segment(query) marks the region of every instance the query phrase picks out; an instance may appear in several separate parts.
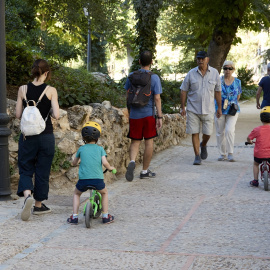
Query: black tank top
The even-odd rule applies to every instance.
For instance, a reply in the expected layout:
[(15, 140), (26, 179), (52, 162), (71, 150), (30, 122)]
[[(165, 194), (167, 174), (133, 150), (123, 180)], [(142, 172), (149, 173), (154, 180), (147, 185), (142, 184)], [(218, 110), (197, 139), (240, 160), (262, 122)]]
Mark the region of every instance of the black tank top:
[[(26, 97), (28, 101), (31, 100), (35, 100), (33, 101), (37, 102), (40, 96), (45, 89), (47, 85), (47, 84), (44, 83), (38, 86), (36, 86), (31, 82), (27, 84), (27, 92)], [(38, 110), (39, 109), (42, 116), (44, 120), (45, 120), (51, 108), (51, 102), (45, 94), (40, 102), (37, 106)], [(48, 134), (53, 133), (53, 128), (51, 120), (51, 117), (49, 116), (46, 122), (46, 126), (44, 131), (40, 134)], [(24, 108), (26, 107), (26, 103), (23, 99), (23, 104)], [(29, 105), (32, 105), (30, 101)]]

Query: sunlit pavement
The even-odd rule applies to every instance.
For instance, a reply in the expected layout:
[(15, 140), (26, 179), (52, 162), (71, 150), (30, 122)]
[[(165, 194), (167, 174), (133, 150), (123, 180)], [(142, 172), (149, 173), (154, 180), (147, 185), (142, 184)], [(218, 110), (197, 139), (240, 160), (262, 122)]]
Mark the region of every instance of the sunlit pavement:
[[(208, 158), (199, 166), (193, 166), (194, 155), (190, 137), (185, 139), (180, 146), (172, 147), (156, 155), (153, 159), (151, 169), (157, 173), (156, 179), (139, 179), (140, 165), (137, 165), (135, 179), (128, 183), (123, 176), (119, 176), (116, 182), (108, 186), (109, 191), (110, 211), (115, 217), (115, 222), (104, 226), (100, 219), (94, 220), (92, 228), (86, 230), (82, 213), (81, 213), (78, 226), (66, 224), (66, 220), (72, 211), (72, 190), (64, 196), (51, 195), (48, 204), (53, 210), (51, 214), (40, 216), (32, 216), (28, 222), (21, 221), (20, 216), (23, 199), (4, 202), (0, 202), (0, 224), (1, 228), (0, 253), (0, 269), (159, 269), (201, 270), (212, 269), (270, 269), (270, 221), (269, 206), (270, 192), (265, 192), (261, 183), (259, 188), (250, 188), (249, 183), (252, 179), (253, 147), (244, 145), (247, 136), (254, 127), (260, 124), (258, 111), (254, 102), (246, 102), (241, 105), (242, 112), (236, 125), (235, 156), (236, 162), (219, 162), (214, 133), (208, 145)], [(85, 193), (82, 202), (87, 197)], [(82, 212), (83, 203), (80, 208)]]

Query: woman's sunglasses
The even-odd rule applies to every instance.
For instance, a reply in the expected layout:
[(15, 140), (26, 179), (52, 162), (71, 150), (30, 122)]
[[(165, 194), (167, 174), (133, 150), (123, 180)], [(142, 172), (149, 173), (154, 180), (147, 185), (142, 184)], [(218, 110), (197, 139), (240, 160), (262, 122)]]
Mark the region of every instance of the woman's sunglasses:
[(233, 70), (233, 68), (231, 67), (224, 67), (223, 70)]

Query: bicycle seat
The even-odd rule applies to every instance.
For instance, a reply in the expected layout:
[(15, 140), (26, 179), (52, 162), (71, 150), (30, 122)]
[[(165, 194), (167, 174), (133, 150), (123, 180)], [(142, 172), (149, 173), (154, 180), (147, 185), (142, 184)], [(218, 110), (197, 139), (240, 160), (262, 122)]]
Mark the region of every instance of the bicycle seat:
[(96, 190), (96, 188), (97, 187), (93, 186), (90, 185), (85, 187), (88, 189)]

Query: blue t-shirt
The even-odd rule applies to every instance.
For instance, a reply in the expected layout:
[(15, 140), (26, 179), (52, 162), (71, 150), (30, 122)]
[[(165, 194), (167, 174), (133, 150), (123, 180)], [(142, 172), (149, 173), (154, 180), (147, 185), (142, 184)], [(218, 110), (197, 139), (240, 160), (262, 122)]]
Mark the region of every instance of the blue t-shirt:
[[(153, 116), (154, 96), (154, 95), (163, 93), (162, 92), (162, 88), (160, 79), (158, 75), (156, 74), (152, 74), (151, 79), (151, 88), (152, 94), (148, 103), (146, 106), (139, 108), (135, 108), (131, 106), (130, 113), (130, 119), (139, 119), (144, 118), (149, 116)], [(131, 84), (128, 78), (124, 87), (126, 90), (130, 89)], [(147, 72), (149, 72), (149, 70), (141, 69), (140, 70), (140, 71)], [(132, 74), (131, 72), (129, 75)]]
[(106, 153), (104, 149), (100, 146), (96, 144), (85, 144), (79, 148), (75, 156), (81, 160), (79, 168), (79, 178), (80, 180), (87, 179), (104, 179), (102, 165), (102, 156), (106, 156)]
[(264, 77), (260, 80), (259, 85), (260, 86), (261, 86), (263, 90), (263, 100), (261, 105), (261, 109), (262, 108), (266, 106), (270, 106), (270, 77), (269, 75)]
[[(228, 114), (228, 112), (232, 103), (238, 104), (238, 112), (240, 112), (240, 107), (238, 103), (237, 96), (242, 93), (241, 85), (241, 81), (237, 78), (235, 78), (232, 84), (228, 86), (229, 85), (226, 85), (222, 75), (221, 80), (221, 85), (222, 89), (221, 93), (222, 97), (222, 114)], [(226, 109), (223, 109), (223, 107), (225, 99), (229, 100), (228, 101), (228, 105)], [(216, 112), (218, 108), (216, 100), (215, 101), (215, 106)]]

